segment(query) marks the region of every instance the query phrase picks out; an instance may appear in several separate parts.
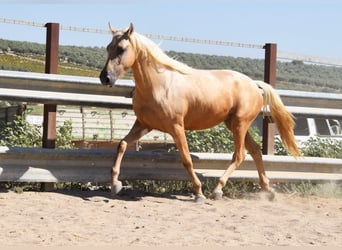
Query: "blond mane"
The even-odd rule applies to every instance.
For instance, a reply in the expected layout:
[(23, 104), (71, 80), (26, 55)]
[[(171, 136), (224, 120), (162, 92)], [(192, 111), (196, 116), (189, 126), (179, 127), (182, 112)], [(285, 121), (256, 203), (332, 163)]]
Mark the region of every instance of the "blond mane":
[(158, 70), (161, 66), (171, 70), (177, 71), (183, 74), (189, 74), (192, 68), (185, 64), (171, 58), (162, 51), (158, 45), (151, 40), (147, 38), (147, 37), (135, 32), (133, 32), (130, 37), (133, 47), (140, 53), (142, 53), (142, 56), (146, 58), (152, 62)]

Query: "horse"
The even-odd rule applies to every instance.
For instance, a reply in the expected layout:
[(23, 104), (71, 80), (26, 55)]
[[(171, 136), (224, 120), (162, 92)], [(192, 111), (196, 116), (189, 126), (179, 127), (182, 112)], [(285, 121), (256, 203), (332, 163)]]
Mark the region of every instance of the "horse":
[(112, 168), (111, 190), (114, 195), (119, 193), (123, 186), (119, 179), (120, 167), (127, 145), (135, 142), (140, 138), (154, 129), (167, 133), (171, 135), (179, 152), (182, 163), (190, 176), (192, 181), (195, 194), (195, 202), (203, 203), (206, 199), (202, 191), (202, 184), (194, 170), (186, 137), (185, 130), (201, 130), (209, 128), (223, 122), (232, 133), (234, 142), (234, 151), (232, 159), (226, 170), (219, 180), (212, 194), (214, 199), (221, 199), (223, 194), (222, 190), (231, 174), (245, 160), (245, 148), (249, 151), (255, 163), (258, 173), (260, 185), (262, 189), (273, 194), (273, 190), (270, 185), (263, 166), (261, 149), (250, 135), (248, 129), (261, 110), (265, 111), (269, 110), (272, 118), (276, 124), (283, 144), (293, 156), (299, 156), (300, 152), (296, 144), (293, 131), (295, 125), (294, 118), (291, 113), (287, 111), (279, 96), (271, 86), (265, 82), (253, 80), (248, 76), (234, 70), (205, 70), (195, 69), (170, 57), (164, 53), (156, 43), (135, 31), (132, 23), (126, 29), (114, 29), (109, 22), (112, 39), (107, 48), (108, 56), (104, 67), (100, 74), (100, 80), (102, 84), (108, 87), (114, 86), (117, 79), (121, 77), (128, 69), (132, 70), (135, 82), (135, 87), (132, 99), (136, 120), (128, 134), (119, 142)]

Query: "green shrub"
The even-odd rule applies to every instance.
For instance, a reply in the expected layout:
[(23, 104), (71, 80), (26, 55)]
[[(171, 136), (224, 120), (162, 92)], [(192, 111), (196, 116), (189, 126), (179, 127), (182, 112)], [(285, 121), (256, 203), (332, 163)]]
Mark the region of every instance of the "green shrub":
[(228, 130), (224, 124), (219, 125), (209, 129), (197, 131), (186, 131), (186, 134), (189, 146), (189, 150), (192, 152), (203, 152), (216, 153), (233, 152), (234, 148), (233, 138), (232, 137), (232, 133)]
[[(325, 138), (318, 136), (313, 136), (315, 137), (310, 137), (307, 141), (303, 143), (300, 149), (304, 156), (315, 157), (339, 158), (342, 158), (342, 141), (329, 138)], [(275, 155), (288, 155), (288, 153), (286, 149), (282, 144), (280, 139), (276, 138), (275, 141)]]
[(10, 146), (15, 147), (13, 146), (24, 147), (41, 147), (42, 143), (42, 138), (40, 130), (40, 126), (32, 125), (27, 122), (24, 118), (20, 116), (16, 116), (12, 122), (4, 123), (0, 124), (0, 146)]
[(274, 154), (277, 155), (289, 155), (288, 151), (287, 150), (282, 143), (282, 142), (279, 138), (275, 138), (274, 145)]
[[(42, 147), (42, 141), (41, 126), (33, 125), (29, 123), (21, 116), (16, 116), (12, 122), (4, 123), (0, 124), (0, 146), (17, 147)], [(57, 132), (56, 143), (56, 148), (69, 149), (73, 148), (72, 139), (72, 124), (70, 120), (64, 122), (63, 126), (60, 127)]]
[(64, 124), (58, 129), (56, 139), (56, 148), (65, 149), (72, 149), (74, 146), (72, 142), (72, 121), (70, 120), (64, 121)]
[[(226, 127), (222, 122), (221, 124), (209, 129), (197, 131), (186, 131), (187, 141), (188, 139), (189, 150), (192, 152), (198, 152), (221, 153), (230, 153), (234, 152), (234, 142), (232, 134)], [(261, 146), (261, 138), (258, 134), (258, 129), (255, 127), (249, 129), (249, 132), (256, 142)]]
[(342, 141), (340, 140), (336, 140), (329, 138), (324, 138), (317, 136), (315, 137), (310, 137), (308, 141), (304, 142), (302, 147), (301, 150), (305, 156), (321, 157), (338, 158), (342, 158)]

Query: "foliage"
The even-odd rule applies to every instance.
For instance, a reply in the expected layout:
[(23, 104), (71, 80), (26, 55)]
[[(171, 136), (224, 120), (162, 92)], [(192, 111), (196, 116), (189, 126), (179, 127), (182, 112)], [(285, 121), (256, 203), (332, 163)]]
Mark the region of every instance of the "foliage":
[[(209, 129), (197, 131), (186, 131), (186, 134), (190, 151), (193, 152), (199, 152), (220, 153), (230, 153), (234, 151), (234, 142), (232, 134), (226, 127), (222, 122), (221, 124)], [(259, 135), (258, 136), (258, 131), (256, 127), (254, 127), (249, 129), (249, 132), (256, 142), (261, 146), (261, 139)]]
[(203, 130), (197, 131), (186, 131), (187, 141), (188, 139), (189, 148), (191, 152), (206, 152), (215, 153), (232, 152), (234, 149), (234, 147), (232, 135), (223, 123), (210, 129)]
[(72, 142), (73, 137), (72, 136), (72, 121), (70, 120), (64, 121), (64, 124), (58, 129), (56, 139), (56, 147), (62, 149), (72, 149), (74, 146)]
[[(286, 89), (311, 91), (332, 92), (342, 93), (342, 68), (329, 66), (306, 64), (301, 61), (295, 60), (291, 62), (277, 62), (277, 88)], [(200, 69), (232, 69), (244, 73), (254, 79), (262, 80), (264, 73), (264, 60), (236, 57), (198, 54), (169, 51), (166, 52), (169, 56), (185, 63), (192, 67)], [(45, 45), (36, 43), (12, 41), (0, 39), (0, 50), (3, 54), (0, 53), (0, 69), (5, 69), (36, 72), (44, 72), (44, 65)], [(59, 46), (59, 58), (60, 62), (59, 69), (59, 73), (64, 74), (91, 76), (96, 77), (99, 75), (99, 71), (103, 66), (107, 57), (105, 47), (100, 47)]]
[[(234, 150), (234, 143), (231, 132), (227, 129), (223, 123), (210, 129), (198, 131), (186, 131), (189, 148), (191, 152), (227, 153), (232, 153)], [(315, 137), (311, 137), (308, 141), (304, 142), (300, 149), (304, 156), (336, 158), (342, 158), (342, 141), (317, 136)], [(279, 138), (275, 138), (275, 155), (290, 155)], [(256, 127), (249, 128), (249, 132), (260, 147), (262, 142)]]
[[(37, 59), (37, 56), (31, 55), (18, 56), (14, 54), (0, 54), (0, 70), (14, 70), (28, 72), (26, 71), (41, 73), (45, 72), (45, 63), (44, 59)], [(88, 66), (72, 64), (73, 63), (60, 62), (59, 64), (58, 71), (60, 74), (71, 75), (98, 77), (99, 73), (99, 69), (88, 67)]]
[[(338, 158), (342, 158), (342, 140), (338, 140), (330, 138), (326, 138), (318, 136), (313, 136), (315, 137), (310, 137), (307, 141), (303, 142), (302, 147), (301, 145), (300, 149), (304, 156), (313, 157), (317, 157)], [(280, 139), (276, 138), (275, 141), (275, 155), (288, 155), (288, 153), (284, 146), (282, 144)]]
[[(6, 123), (0, 123), (0, 146), (17, 147), (42, 147), (42, 141), (41, 126), (33, 125), (29, 123), (21, 116), (15, 116), (15, 119), (13, 121)], [(57, 133), (56, 144), (57, 148), (69, 149), (73, 147), (73, 145), (71, 141), (72, 137), (71, 133), (72, 129), (72, 125), (71, 121), (66, 121), (63, 126), (60, 127)]]
[(27, 72), (27, 71), (40, 73), (44, 72), (45, 67), (43, 62), (39, 62), (25, 59), (19, 57), (12, 54), (5, 54), (1, 55), (0, 53), (0, 69), (5, 70), (14, 70)]
[[(291, 62), (277, 62), (277, 84), (278, 88), (286, 89), (310, 91), (333, 92), (342, 93), (342, 68), (338, 67), (324, 66), (320, 65), (306, 64), (301, 61), (295, 60)], [(236, 58), (227, 56), (197, 54), (169, 51), (168, 54), (172, 57), (185, 63), (195, 68), (206, 69), (230, 69), (244, 73), (254, 79), (263, 80), (264, 64), (264, 60), (260, 59), (241, 58), (241, 57)]]
[(287, 150), (282, 143), (282, 141), (278, 138), (276, 136), (274, 143), (274, 154), (277, 155), (285, 155), (283, 156), (289, 155), (288, 151)]
[(305, 156), (322, 157), (338, 158), (342, 158), (342, 140), (336, 140), (329, 138), (325, 138), (318, 136), (314, 137), (312, 137), (307, 141), (303, 143), (303, 148), (302, 146), (301, 150)]
[(13, 121), (6, 124), (2, 123), (0, 126), (0, 146), (11, 146), (32, 147), (41, 147), (42, 138), (39, 126), (31, 125), (24, 119), (20, 116), (16, 116)]

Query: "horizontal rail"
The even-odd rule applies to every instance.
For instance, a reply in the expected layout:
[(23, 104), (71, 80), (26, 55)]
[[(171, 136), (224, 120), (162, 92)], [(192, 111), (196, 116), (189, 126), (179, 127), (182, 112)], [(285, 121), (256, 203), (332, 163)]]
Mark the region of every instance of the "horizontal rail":
[[(82, 94), (46, 91), (28, 90), (14, 89), (4, 88), (0, 88), (0, 96), (2, 99), (16, 101), (35, 102), (56, 104), (73, 105), (93, 106), (113, 108), (132, 108), (132, 99), (120, 96), (95, 95), (89, 94)], [(305, 107), (301, 107), (287, 106), (287, 108), (291, 113), (295, 114), (299, 114), (303, 116), (310, 117), (317, 117), (342, 118), (342, 109), (313, 108)]]
[(342, 109), (342, 94), (333, 93), (315, 92), (298, 91), (290, 90), (282, 90), (276, 89), (277, 93), (281, 96), (281, 98), (286, 106), (298, 106), (305, 107), (320, 108), (325, 107), (323, 108)]
[(123, 108), (132, 109), (132, 99), (120, 96), (101, 95), (85, 94), (74, 93), (58, 92), (46, 91), (30, 90), (14, 89), (4, 88), (0, 88), (0, 100), (8, 100), (22, 102), (32, 102), (48, 104), (71, 105), (87, 106), (91, 106), (111, 108)]
[[(0, 181), (27, 182), (67, 182), (65, 181), (80, 182), (109, 183), (110, 179), (110, 169), (112, 165), (115, 151), (111, 150), (59, 150), (35, 148), (16, 148), (0, 147)], [(288, 156), (274, 156), (266, 155), (263, 156), (265, 168), (269, 177), (273, 182), (310, 180), (311, 181), (342, 181), (342, 159), (318, 158), (313, 157), (295, 158)], [(178, 153), (146, 152), (142, 151), (138, 152), (128, 150), (123, 161), (121, 179), (148, 179), (171, 180), (188, 180), (189, 178), (183, 167)], [(232, 154), (191, 153), (197, 175), (201, 178), (218, 177), (222, 175), (232, 157)], [(232, 178), (239, 179), (257, 179), (258, 176), (252, 159), (248, 154), (246, 159), (239, 169), (233, 173)]]
[[(73, 105), (84, 106), (91, 106), (111, 108), (121, 108), (132, 109), (132, 99), (120, 96), (97, 95), (87, 94), (83, 94), (59, 92), (15, 89), (0, 88), (0, 99), (23, 102), (35, 102), (47, 104)], [(342, 109), (315, 108), (287, 106), (286, 108), (297, 117), (301, 116), (315, 118), (317, 117), (322, 118), (338, 119), (342, 118)]]
[(17, 89), (28, 90), (47, 91), (56, 92), (99, 95), (118, 96), (131, 97), (134, 84), (133, 80), (118, 80), (114, 86), (110, 88), (101, 85), (99, 78), (90, 77), (76, 76), (53, 74), (37, 73), (13, 71), (0, 70), (0, 87), (2, 88)]
[[(134, 81), (130, 80), (119, 80), (112, 88), (108, 88), (101, 85), (99, 78), (61, 75), (12, 71), (0, 70), (0, 87), (2, 90), (0, 93), (0, 98), (10, 100), (14, 99), (13, 95), (7, 94), (11, 88), (12, 89), (38, 91), (44, 91), (62, 93), (85, 94), (107, 96), (114, 96), (131, 97), (134, 86)], [(281, 97), (286, 106), (295, 106), (317, 108), (341, 109), (342, 105), (342, 94), (327, 93), (284, 90), (276, 90)], [(38, 101), (41, 101), (42, 96), (37, 95)], [(31, 97), (29, 101), (33, 101)]]
[(286, 106), (286, 109), (290, 112), (296, 117), (301, 117), (320, 118), (338, 119), (342, 119), (342, 109), (337, 109), (339, 108), (334, 109), (330, 108), (318, 108), (302, 107)]

